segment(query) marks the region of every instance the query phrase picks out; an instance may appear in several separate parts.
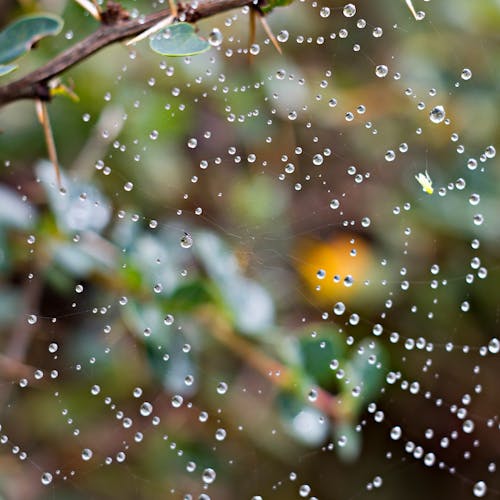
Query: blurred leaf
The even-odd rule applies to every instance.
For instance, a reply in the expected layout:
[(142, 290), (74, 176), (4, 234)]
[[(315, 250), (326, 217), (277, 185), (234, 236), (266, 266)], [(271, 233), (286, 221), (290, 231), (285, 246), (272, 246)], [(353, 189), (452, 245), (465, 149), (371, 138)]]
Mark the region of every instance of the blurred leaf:
[[(21, 302), (21, 295), (16, 288), (12, 288), (2, 287), (0, 290), (0, 326), (4, 326), (12, 324), (16, 320)], [(0, 257), (0, 270), (2, 266)], [(0, 233), (0, 240), (1, 238), (1, 231)]]
[(281, 393), (277, 400), (280, 413), (282, 419), (285, 427), (289, 434), (304, 444), (310, 446), (318, 446), (324, 442), (327, 437), (330, 430), (330, 426), (328, 418), (321, 412), (315, 408), (305, 404), (293, 395), (289, 393)]
[(42, 15), (33, 15), (24, 17), (15, 21), (6, 27), (0, 34), (0, 64), (8, 63), (18, 58), (33, 48), (36, 43), (43, 38), (50, 35), (57, 35), (63, 27), (63, 20), (57, 16), (53, 15), (44, 14)]
[(55, 263), (56, 263), (74, 276), (83, 277), (88, 276), (95, 268), (98, 262), (92, 256), (87, 253), (79, 246), (69, 243), (64, 243), (62, 244), (57, 244), (53, 250), (53, 258)]
[(341, 379), (342, 385), (341, 398), (346, 409), (352, 416), (353, 420), (356, 420), (358, 415), (364, 410), (366, 404), (377, 398), (381, 388), (385, 382), (385, 373), (380, 366), (387, 366), (387, 355), (381, 344), (375, 342), (371, 339), (366, 338), (356, 345), (356, 350), (354, 354), (345, 365), (345, 376)]
[(209, 281), (198, 279), (182, 285), (175, 289), (175, 290), (169, 299), (169, 303), (174, 311), (189, 311), (197, 307), (214, 301), (215, 292)]
[(294, 1), (292, 0), (267, 0), (266, 4), (265, 5), (261, 7), (262, 11), (266, 14), (272, 11), (274, 8), (279, 7), (286, 6), (292, 3)]
[(273, 325), (274, 317), (274, 307), (271, 297), (262, 287), (253, 281), (241, 275), (236, 257), (222, 241), (213, 234), (205, 232), (197, 234), (194, 238), (194, 245), (195, 253), (204, 265), (208, 274), (217, 284), (221, 292), (223, 299), (231, 313), (236, 327), (242, 332), (248, 334), (262, 333)]
[(134, 333), (139, 338), (149, 344), (155, 346), (159, 344), (168, 345), (170, 335), (170, 331), (164, 323), (164, 315), (156, 303), (140, 303), (136, 301), (128, 301), (127, 307), (123, 308), (123, 317), (130, 331)]
[(40, 161), (36, 167), (37, 174), (48, 196), (51, 207), (56, 217), (59, 228), (66, 233), (70, 233), (82, 231), (90, 231), (101, 232), (108, 223), (111, 216), (111, 206), (98, 189), (93, 185), (86, 183), (81, 184), (70, 182), (62, 172), (62, 181), (66, 191), (62, 193), (57, 186), (53, 164), (47, 161)]
[(150, 46), (153, 51), (159, 54), (174, 57), (197, 55), (210, 49), (210, 44), (205, 40), (197, 35), (193, 26), (188, 23), (176, 23), (157, 33), (150, 41)]
[(0, 77), (8, 74), (18, 69), (18, 66), (16, 65), (0, 65)]
[(26, 229), (32, 226), (36, 217), (36, 213), (31, 205), (27, 202), (23, 200), (19, 194), (4, 186), (0, 186), (0, 226), (13, 227), (19, 229)]
[(361, 433), (356, 431), (355, 427), (350, 422), (341, 422), (334, 425), (334, 433), (337, 443), (335, 449), (339, 458), (345, 462), (353, 462), (360, 456), (362, 442)]
[(313, 338), (309, 335), (300, 338), (299, 345), (303, 366), (307, 373), (320, 385), (325, 388), (330, 388), (337, 381), (335, 371), (330, 368), (331, 361), (335, 359), (341, 360), (345, 354), (345, 343), (336, 330), (323, 327), (317, 332), (317, 336)]

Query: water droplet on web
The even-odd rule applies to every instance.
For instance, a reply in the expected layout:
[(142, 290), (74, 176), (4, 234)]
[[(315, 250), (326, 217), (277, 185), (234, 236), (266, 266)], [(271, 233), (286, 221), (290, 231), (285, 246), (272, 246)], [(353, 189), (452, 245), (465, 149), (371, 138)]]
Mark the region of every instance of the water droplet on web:
[(377, 65), (375, 69), (375, 73), (377, 77), (382, 78), (386, 77), (388, 73), (388, 67), (385, 65)]
[(395, 152), (392, 150), (388, 150), (385, 155), (385, 159), (387, 162), (391, 162), (395, 160), (396, 156)]
[(48, 472), (46, 472), (42, 474), (41, 479), (41, 483), (46, 486), (47, 485), (48, 485), (52, 482), (53, 478), (52, 474)]
[(429, 115), (431, 122), (436, 123), (440, 123), (444, 120), (446, 115), (444, 107), (440, 105), (434, 107), (431, 111)]
[(214, 482), (216, 478), (216, 472), (211, 468), (207, 468), (203, 471), (202, 475), (202, 479), (205, 484), (210, 484)]
[(171, 314), (167, 314), (164, 319), (164, 324), (168, 326), (172, 325), (174, 322), (174, 316)]
[(475, 214), (473, 217), (473, 221), (474, 225), (478, 226), (483, 224), (484, 220), (484, 216), (481, 214)]
[(487, 493), (487, 486), (485, 482), (483, 481), (479, 481), (474, 484), (473, 488), (473, 492), (474, 496), (481, 498), (482, 497)]
[(336, 315), (341, 315), (345, 312), (346, 308), (345, 304), (342, 302), (337, 302), (334, 306), (333, 310)]
[(322, 18), (326, 18), (330, 16), (330, 8), (325, 6), (320, 9), (320, 15)]
[(221, 32), (218, 28), (214, 28), (210, 33), (208, 37), (208, 41), (212, 46), (217, 47), (221, 45), (223, 40), (223, 36)]
[(354, 281), (353, 277), (351, 275), (347, 275), (344, 279), (344, 283), (343, 281), (345, 287), (351, 287), (353, 285)]
[(140, 408), (140, 414), (143, 416), (148, 416), (152, 414), (153, 408), (152, 404), (148, 402), (143, 402)]
[(92, 458), (93, 454), (93, 452), (92, 450), (88, 448), (84, 448), (82, 451), (81, 456), (84, 461), (88, 461)]
[(494, 146), (490, 145), (485, 149), (485, 154), (487, 158), (494, 158), (496, 155), (496, 150)]
[(284, 43), (288, 41), (289, 37), (289, 32), (286, 30), (282, 30), (278, 33), (277, 38), (277, 39), (280, 43)]
[(198, 142), (196, 138), (190, 138), (187, 143), (188, 148), (193, 149), (197, 147)]
[(337, 199), (332, 199), (330, 203), (330, 208), (333, 210), (335, 210), (339, 208), (340, 204), (339, 200)]
[(343, 15), (346, 17), (353, 17), (356, 13), (356, 6), (352, 3), (348, 3), (350, 4), (346, 4), (343, 9)]
[(171, 403), (174, 408), (179, 408), (183, 403), (183, 398), (182, 396), (177, 394), (178, 395), (174, 395), (171, 400)]
[(312, 161), (314, 165), (318, 166), (323, 164), (324, 159), (322, 155), (320, 154), (315, 154), (313, 157)]
[(471, 205), (475, 205), (479, 204), (480, 200), (480, 195), (476, 193), (472, 193), (469, 198), (469, 202)]
[(464, 80), (469, 80), (472, 76), (472, 71), (468, 68), (464, 68), (461, 73), (461, 78)]
[(32, 314), (33, 315), (29, 315), (27, 320), (30, 325), (32, 325), (36, 323), (38, 319), (36, 315)]
[(255, 43), (251, 45), (249, 51), (251, 55), (258, 55), (260, 52), (260, 45), (256, 43)]
[(217, 393), (221, 395), (226, 394), (226, 393), (228, 389), (228, 384), (225, 382), (219, 382), (216, 389)]
[(311, 490), (310, 486), (306, 484), (304, 484), (300, 486), (299, 491), (299, 495), (304, 498), (308, 496), (310, 494)]
[(215, 439), (218, 441), (223, 441), (226, 437), (227, 433), (225, 429), (221, 428), (220, 428), (216, 430), (215, 435)]
[(180, 241), (180, 246), (185, 249), (188, 249), (192, 247), (193, 243), (193, 239), (190, 233), (185, 232)]

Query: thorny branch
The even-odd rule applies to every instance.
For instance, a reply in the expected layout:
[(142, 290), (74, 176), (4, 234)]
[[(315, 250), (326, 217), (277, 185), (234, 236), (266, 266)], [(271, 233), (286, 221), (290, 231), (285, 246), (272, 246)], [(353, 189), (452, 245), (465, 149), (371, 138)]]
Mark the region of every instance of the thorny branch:
[[(0, 107), (14, 101), (22, 99), (30, 99), (51, 100), (49, 85), (50, 80), (107, 46), (126, 39), (136, 36), (157, 23), (171, 14), (170, 9), (165, 9), (147, 15), (137, 19), (130, 19), (127, 12), (117, 3), (110, 1), (101, 15), (102, 22), (97, 30), (60, 54), (46, 64), (23, 77), (6, 85), (0, 87)], [(178, 19), (192, 23), (228, 10), (252, 4), (251, 0), (200, 0), (196, 8), (181, 4), (178, 10)]]

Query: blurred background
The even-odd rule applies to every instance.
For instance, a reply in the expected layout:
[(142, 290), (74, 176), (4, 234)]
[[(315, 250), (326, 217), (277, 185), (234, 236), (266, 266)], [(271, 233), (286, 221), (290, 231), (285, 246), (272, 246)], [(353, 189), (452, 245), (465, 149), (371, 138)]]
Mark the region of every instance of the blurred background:
[[(116, 43), (61, 76), (78, 97), (78, 102), (59, 95), (50, 103), (49, 112), (62, 171), (64, 192), (59, 190), (32, 102), (17, 102), (0, 109), (0, 399), (1, 403), (0, 492), (5, 499), (296, 498), (346, 499), (367, 497), (389, 499), (498, 497), (500, 492), (496, 463), (500, 454), (496, 357), (499, 350), (499, 171), (495, 148), (498, 144), (500, 3), (493, 1), (413, 2), (425, 15), (417, 22), (404, 2), (295, 2), (266, 16), (284, 54), (277, 53), (259, 22), (254, 45), (249, 42), (250, 9), (236, 9), (199, 22), (196, 29), (213, 47), (194, 57), (168, 58), (151, 52), (146, 41), (131, 47)], [(0, 18), (2, 28), (21, 14), (42, 11), (61, 15), (66, 23), (60, 35), (48, 38), (22, 59), (19, 71), (1, 79), (4, 84), (40, 66), (96, 29), (97, 24), (75, 1), (3, 2)], [(134, 18), (164, 7), (163, 2), (122, 2)], [(426, 194), (414, 176), (427, 170), (433, 182), (434, 194)]]

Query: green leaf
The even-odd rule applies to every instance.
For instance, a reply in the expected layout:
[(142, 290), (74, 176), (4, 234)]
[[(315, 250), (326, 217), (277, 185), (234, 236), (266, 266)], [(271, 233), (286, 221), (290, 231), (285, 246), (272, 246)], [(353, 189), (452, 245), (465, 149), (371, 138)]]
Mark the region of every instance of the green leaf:
[(335, 385), (337, 380), (335, 371), (329, 367), (333, 359), (341, 360), (345, 355), (345, 343), (337, 331), (329, 328), (319, 328), (315, 330), (317, 334), (314, 339), (309, 335), (300, 338), (299, 344), (302, 361), (305, 370), (318, 384), (327, 389)]
[[(0, 34), (0, 64), (5, 64), (18, 58), (30, 50), (38, 41), (47, 36), (52, 35), (57, 35), (61, 30), (63, 25), (63, 21), (59, 16), (44, 14), (42, 15), (32, 15), (21, 18), (6, 27)], [(6, 74), (5, 69), (2, 74)]]
[(345, 408), (355, 419), (363, 411), (368, 403), (375, 400), (379, 396), (381, 387), (384, 385), (385, 373), (381, 366), (388, 366), (387, 354), (382, 345), (367, 338), (357, 344), (355, 353), (345, 366), (345, 376), (342, 380), (343, 386), (341, 392), (341, 397)]
[(268, 0), (266, 4), (261, 9), (264, 14), (266, 14), (270, 12), (276, 7), (281, 7), (286, 6), (292, 3), (294, 1), (292, 0)]
[(335, 438), (337, 442), (336, 450), (339, 457), (344, 463), (353, 463), (359, 456), (361, 451), (362, 439), (361, 433), (357, 431), (354, 425), (349, 422), (343, 422), (341, 421), (334, 425), (333, 429)]
[(5, 186), (0, 186), (0, 226), (17, 228), (18, 229), (28, 229), (33, 226), (37, 216), (36, 212), (32, 205), (22, 199), (20, 195), (15, 191)]
[(240, 332), (250, 335), (263, 333), (273, 325), (275, 311), (273, 302), (266, 290), (255, 282), (243, 276), (239, 268), (237, 258), (223, 242), (212, 233), (202, 232), (193, 235), (195, 243), (192, 249), (203, 264), (209, 277), (216, 283), (224, 303), (227, 307), (232, 317), (233, 323)]
[(180, 286), (174, 291), (169, 299), (169, 303), (174, 311), (190, 311), (200, 306), (214, 301), (215, 297), (215, 291), (211, 289), (211, 284), (205, 280), (197, 279)]
[(306, 404), (289, 392), (284, 392), (278, 395), (277, 402), (279, 411), (284, 427), (289, 434), (302, 443), (308, 446), (319, 446), (325, 441), (330, 431), (330, 426), (328, 418), (319, 410), (311, 406)]
[(160, 31), (150, 41), (150, 46), (152, 50), (159, 54), (174, 57), (190, 56), (200, 54), (210, 49), (210, 43), (197, 35), (192, 25), (188, 23), (176, 23), (169, 27)]
[(0, 65), (0, 77), (8, 74), (18, 69), (18, 66), (16, 65)]
[(72, 182), (61, 172), (63, 182), (66, 192), (61, 192), (55, 181), (54, 166), (49, 162), (41, 159), (36, 166), (36, 172), (40, 181), (48, 196), (49, 202), (56, 218), (58, 226), (65, 234), (84, 231), (100, 232), (105, 228), (111, 217), (111, 205), (100, 191), (94, 185), (86, 183)]

